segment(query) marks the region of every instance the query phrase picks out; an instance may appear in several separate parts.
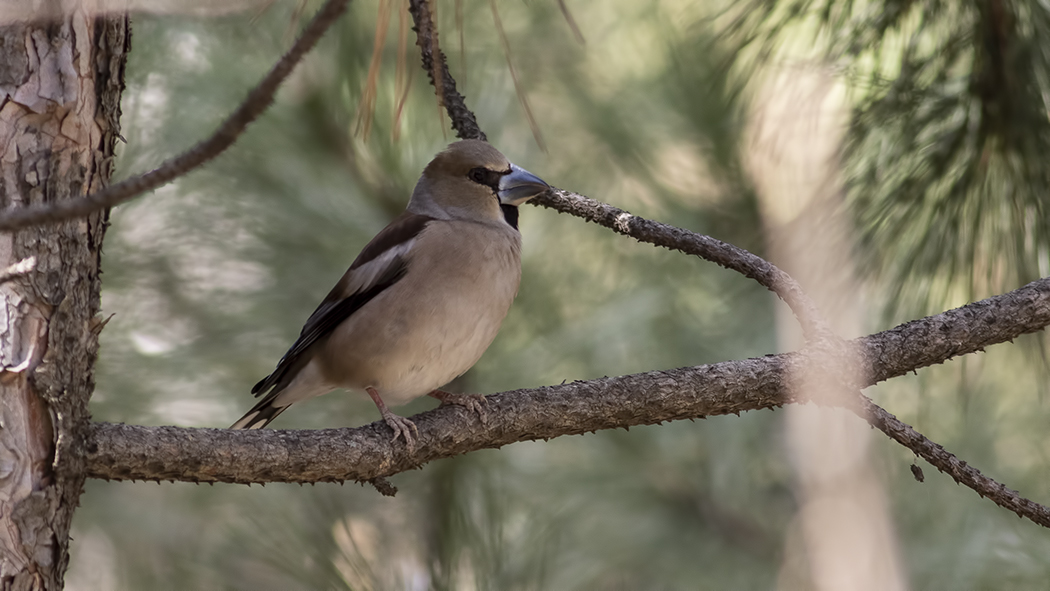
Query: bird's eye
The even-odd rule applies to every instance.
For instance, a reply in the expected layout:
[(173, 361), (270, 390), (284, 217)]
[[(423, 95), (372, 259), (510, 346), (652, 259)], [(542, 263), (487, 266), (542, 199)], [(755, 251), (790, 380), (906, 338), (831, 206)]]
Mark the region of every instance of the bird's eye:
[(486, 184), (487, 172), (484, 168), (479, 167), (473, 169), (469, 171), (468, 176), (471, 180), (480, 184)]

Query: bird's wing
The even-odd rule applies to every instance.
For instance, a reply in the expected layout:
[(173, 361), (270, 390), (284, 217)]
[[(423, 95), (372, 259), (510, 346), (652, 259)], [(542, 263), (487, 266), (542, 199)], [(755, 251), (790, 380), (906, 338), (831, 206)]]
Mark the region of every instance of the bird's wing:
[[(278, 363), (275, 371), (254, 386), (251, 392), (258, 396), (278, 384), (281, 390), (303, 364), (299, 363), (304, 353), (314, 344), (369, 301), (401, 279), (406, 271), (406, 258), (426, 224), (434, 219), (428, 216), (405, 212), (375, 236), (361, 252), (349, 269), (307, 320), (299, 337)], [(296, 371), (291, 375), (287, 375), (294, 367)]]

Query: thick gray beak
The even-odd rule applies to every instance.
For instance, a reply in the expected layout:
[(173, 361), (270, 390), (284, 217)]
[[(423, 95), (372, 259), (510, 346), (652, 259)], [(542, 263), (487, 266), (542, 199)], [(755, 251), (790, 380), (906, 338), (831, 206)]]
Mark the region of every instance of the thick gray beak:
[(498, 196), (501, 204), (517, 206), (531, 198), (549, 189), (549, 185), (540, 178), (516, 165), (511, 164), (511, 172), (503, 176), (499, 182)]

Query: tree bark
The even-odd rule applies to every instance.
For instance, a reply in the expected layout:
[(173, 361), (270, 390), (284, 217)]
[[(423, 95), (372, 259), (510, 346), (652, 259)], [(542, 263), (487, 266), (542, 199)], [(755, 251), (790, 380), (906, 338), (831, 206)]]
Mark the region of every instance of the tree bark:
[[(62, 589), (68, 558), (69, 527), (85, 480), (84, 448), (89, 421), (88, 400), (94, 386), (94, 364), (98, 348), (101, 246), (109, 212), (99, 212), (82, 219), (0, 234), (0, 269), (32, 259), (34, 268), (0, 285), (0, 590)], [(15, 208), (76, 198), (107, 186), (112, 171), (115, 140), (119, 135), (120, 98), (130, 36), (126, 15), (95, 16), (78, 9), (53, 21), (5, 24), (0, 29), (0, 209)]]

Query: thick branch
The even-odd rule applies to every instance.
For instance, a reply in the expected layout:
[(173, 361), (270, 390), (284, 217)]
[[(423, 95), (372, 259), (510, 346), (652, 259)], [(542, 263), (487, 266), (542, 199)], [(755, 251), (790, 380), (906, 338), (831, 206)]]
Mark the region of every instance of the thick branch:
[[(588, 381), (489, 396), (488, 423), (482, 424), (475, 415), (456, 407), (442, 407), (415, 417), (422, 444), (410, 455), (402, 444), (390, 444), (390, 430), (381, 422), (358, 428), (309, 431), (241, 431), (93, 424), (88, 474), (94, 478), (246, 483), (259, 482), (316, 482), (354, 480), (365, 481), (402, 472), (433, 460), (521, 441), (549, 438), (598, 430), (770, 408), (792, 402), (784, 379), (787, 372), (836, 370), (819, 365), (827, 356), (790, 353), (752, 359)], [(1050, 279), (1043, 279), (1014, 291), (850, 342), (866, 365), (869, 385), (1030, 333), (1050, 325)], [(939, 446), (923, 456), (964, 485), (972, 486), (978, 473), (953, 458), (945, 461), (955, 466), (946, 470)], [(895, 439), (915, 442), (911, 428), (888, 420), (888, 430), (904, 433)], [(1016, 506), (1008, 507), (1046, 526), (1050, 524), (1039, 512)], [(989, 489), (974, 488), (985, 495)]]
[(305, 28), (298, 40), (276, 64), (267, 75), (249, 94), (244, 101), (221, 125), (212, 135), (189, 150), (165, 162), (153, 171), (127, 179), (84, 197), (10, 209), (0, 215), (0, 231), (9, 231), (39, 224), (52, 223), (83, 216), (117, 205), (163, 185), (214, 158), (234, 143), (247, 127), (272, 104), (276, 91), (301, 59), (317, 42), (333, 22), (345, 11), (350, 0), (328, 0)]

